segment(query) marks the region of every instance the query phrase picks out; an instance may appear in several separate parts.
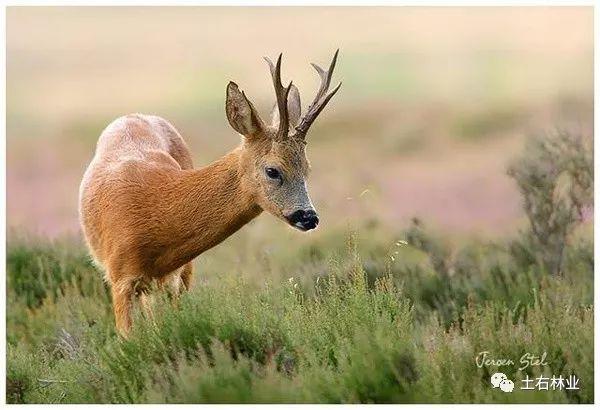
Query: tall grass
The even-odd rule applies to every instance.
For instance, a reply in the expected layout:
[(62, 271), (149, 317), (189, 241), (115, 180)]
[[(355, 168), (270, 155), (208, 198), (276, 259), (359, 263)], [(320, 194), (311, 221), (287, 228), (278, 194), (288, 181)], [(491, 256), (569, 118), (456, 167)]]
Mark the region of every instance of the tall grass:
[[(69, 240), (50, 242), (38, 239), (12, 237), (8, 247), (7, 272), (7, 401), (13, 403), (195, 403), (206, 402), (247, 403), (399, 403), (501, 403), (505, 402), (592, 403), (593, 399), (593, 251), (589, 223), (570, 219), (559, 270), (549, 269), (544, 257), (544, 243), (532, 241), (529, 229), (494, 244), (473, 240), (458, 246), (417, 219), (406, 230), (394, 231), (366, 224), (355, 232), (334, 232), (318, 242), (290, 249), (284, 254), (266, 256), (252, 247), (240, 247), (240, 260), (262, 259), (260, 264), (245, 263), (243, 276), (228, 274), (224, 264), (212, 263), (211, 269), (218, 272), (175, 303), (159, 293), (154, 296), (154, 321), (144, 319), (138, 309), (131, 337), (124, 341), (115, 334), (108, 290), (80, 242)], [(580, 380), (579, 391), (528, 391), (519, 389), (526, 374), (530, 377), (575, 374)], [(490, 387), (490, 376), (498, 370), (515, 382), (516, 390), (509, 394)], [(495, 357), (513, 359), (515, 364), (476, 366), (475, 358), (485, 350)], [(546, 353), (546, 363), (519, 371), (521, 355)], [(262, 277), (264, 266), (281, 266), (291, 260), (284, 273), (265, 281), (249, 281), (249, 277)]]

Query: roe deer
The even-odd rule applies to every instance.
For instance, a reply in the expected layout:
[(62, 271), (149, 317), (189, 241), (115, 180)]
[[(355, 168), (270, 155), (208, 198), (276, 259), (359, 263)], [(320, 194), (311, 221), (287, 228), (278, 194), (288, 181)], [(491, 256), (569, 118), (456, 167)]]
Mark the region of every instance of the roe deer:
[(319, 220), (308, 194), (305, 182), (309, 168), (305, 152), (305, 138), (310, 126), (341, 85), (328, 92), (339, 49), (335, 54), (327, 71), (313, 64), (321, 79), (321, 84), (313, 101), (302, 118), (299, 92), (291, 82), (284, 88), (281, 82), (281, 53), (275, 65), (267, 58), (276, 95), (276, 105), (271, 126), (264, 123), (254, 106), (233, 81), (226, 88), (226, 115), (231, 126), (242, 136), (240, 145), (218, 160), (200, 169), (194, 169), (189, 149), (178, 131), (167, 121), (157, 116), (134, 114), (119, 118), (110, 124), (100, 135), (94, 156), (83, 177), (79, 195), (79, 213), (84, 235), (92, 257), (105, 270), (105, 279), (110, 283), (117, 331), (126, 337), (131, 327), (131, 312), (134, 296), (140, 296), (142, 304), (146, 307), (145, 295), (151, 282), (157, 282), (160, 287), (167, 286), (176, 294), (190, 288), (192, 277), (192, 260), (200, 254), (220, 243), (265, 210), (303, 232), (316, 228)]

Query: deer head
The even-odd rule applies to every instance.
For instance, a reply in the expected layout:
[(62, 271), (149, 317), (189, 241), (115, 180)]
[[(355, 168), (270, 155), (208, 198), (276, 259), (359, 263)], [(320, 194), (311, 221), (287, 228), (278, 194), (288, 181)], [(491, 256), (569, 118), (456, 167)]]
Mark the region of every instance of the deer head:
[(276, 96), (276, 103), (270, 124), (265, 124), (253, 104), (233, 81), (227, 85), (226, 110), (228, 121), (235, 130), (243, 136), (243, 142), (241, 146), (241, 177), (243, 189), (250, 193), (260, 207), (300, 230), (307, 231), (317, 227), (319, 219), (307, 191), (306, 180), (310, 169), (305, 150), (307, 133), (313, 122), (340, 87), (341, 82), (329, 93), (329, 88), (339, 49), (335, 54), (327, 71), (312, 63), (320, 77), (321, 83), (316, 95), (303, 117), (298, 89), (290, 82), (286, 88), (281, 84), (281, 53), (275, 65), (265, 57), (270, 69)]

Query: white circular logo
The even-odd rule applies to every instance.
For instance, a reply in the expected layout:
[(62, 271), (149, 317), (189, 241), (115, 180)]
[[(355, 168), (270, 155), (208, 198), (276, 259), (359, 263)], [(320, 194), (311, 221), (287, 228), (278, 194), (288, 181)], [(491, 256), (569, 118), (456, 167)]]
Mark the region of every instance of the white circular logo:
[(513, 391), (514, 387), (514, 382), (508, 379), (505, 379), (501, 381), (499, 386), (502, 391), (505, 392), (509, 393)]
[(505, 374), (501, 373), (496, 373), (491, 376), (491, 383), (494, 388), (498, 388), (499, 387), (502, 380), (507, 380), (507, 376)]
[(494, 388), (500, 388), (504, 392), (510, 393), (514, 390), (514, 385), (513, 381), (509, 380), (505, 374), (499, 372), (491, 375), (491, 383)]

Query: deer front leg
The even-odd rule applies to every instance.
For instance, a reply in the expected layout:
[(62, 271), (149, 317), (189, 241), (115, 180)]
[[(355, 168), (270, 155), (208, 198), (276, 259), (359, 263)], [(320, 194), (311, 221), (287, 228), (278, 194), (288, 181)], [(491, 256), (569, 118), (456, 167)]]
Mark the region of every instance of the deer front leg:
[(182, 267), (175, 271), (158, 279), (159, 288), (166, 290), (170, 297), (176, 298), (180, 295), (182, 291), (190, 289), (192, 281), (192, 264), (191, 262), (182, 266)]
[(178, 299), (182, 292), (187, 290), (191, 287), (192, 275), (192, 264), (191, 262), (184, 265), (176, 271), (173, 272), (159, 279), (158, 282), (159, 288), (165, 290), (174, 306), (178, 306)]

